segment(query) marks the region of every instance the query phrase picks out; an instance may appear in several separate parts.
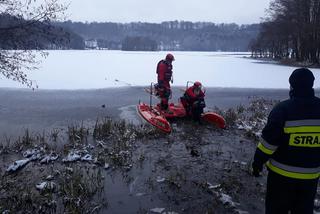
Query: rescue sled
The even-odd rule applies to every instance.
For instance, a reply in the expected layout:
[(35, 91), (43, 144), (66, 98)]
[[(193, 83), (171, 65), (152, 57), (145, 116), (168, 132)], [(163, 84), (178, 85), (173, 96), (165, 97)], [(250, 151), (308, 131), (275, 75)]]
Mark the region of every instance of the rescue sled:
[(137, 109), (142, 118), (152, 125), (166, 133), (170, 133), (171, 132), (171, 128), (170, 124), (164, 115), (160, 113), (157, 109), (152, 106), (148, 105), (144, 103), (139, 103), (139, 106), (138, 104)]
[(216, 113), (212, 112), (206, 112), (201, 115), (201, 119), (209, 123), (211, 123), (217, 125), (219, 128), (224, 129), (226, 128), (226, 123), (224, 118), (220, 115)]
[[(154, 88), (154, 84), (151, 82), (151, 87), (144, 90), (150, 94), (150, 101), (149, 105), (145, 103), (141, 102), (137, 105), (137, 110), (140, 116), (149, 123), (162, 131), (166, 133), (171, 133), (171, 127), (170, 123), (167, 119), (179, 118), (183, 118), (188, 116), (184, 107), (179, 100), (178, 104), (170, 103), (167, 110), (165, 111), (161, 109), (159, 104), (155, 105), (152, 105), (152, 97), (155, 96), (157, 97), (157, 94)], [(201, 119), (218, 127), (224, 129), (226, 125), (224, 118), (216, 113), (212, 112), (206, 112), (201, 115)]]

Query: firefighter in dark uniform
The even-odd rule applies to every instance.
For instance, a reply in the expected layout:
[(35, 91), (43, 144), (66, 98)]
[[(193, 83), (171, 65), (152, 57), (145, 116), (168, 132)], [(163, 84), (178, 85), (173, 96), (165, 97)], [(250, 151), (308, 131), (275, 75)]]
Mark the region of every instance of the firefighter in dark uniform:
[(320, 173), (320, 99), (316, 97), (313, 89), (314, 77), (312, 72), (304, 67), (293, 71), (289, 79), (290, 87), (290, 99), (282, 102), (275, 106), (269, 115), (267, 123), (262, 132), (262, 140), (257, 147), (252, 165), (252, 171), (254, 176), (259, 176), (265, 162), (268, 169), (267, 188), (265, 206), (266, 204), (266, 214), (286, 214), (290, 211), (291, 214), (313, 214), (314, 200), (317, 189), (318, 180)]
[(160, 61), (157, 65), (157, 78), (158, 82), (156, 86), (157, 93), (161, 99), (160, 106), (162, 110), (168, 110), (168, 101), (171, 94), (170, 81), (173, 82), (172, 77), (172, 67), (173, 69), (172, 62), (175, 60), (173, 55), (169, 53), (170, 54), (167, 54), (165, 59)]

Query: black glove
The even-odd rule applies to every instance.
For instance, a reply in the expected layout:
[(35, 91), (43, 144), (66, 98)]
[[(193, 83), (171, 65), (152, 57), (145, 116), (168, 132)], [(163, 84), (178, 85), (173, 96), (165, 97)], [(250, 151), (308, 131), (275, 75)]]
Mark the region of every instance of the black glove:
[(256, 177), (259, 177), (261, 172), (262, 172), (263, 166), (259, 164), (258, 164), (255, 162), (253, 162), (252, 165), (252, 175)]

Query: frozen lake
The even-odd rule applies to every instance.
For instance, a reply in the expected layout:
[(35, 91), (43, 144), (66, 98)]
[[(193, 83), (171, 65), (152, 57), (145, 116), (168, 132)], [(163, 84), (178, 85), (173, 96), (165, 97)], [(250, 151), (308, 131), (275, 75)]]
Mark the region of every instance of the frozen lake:
[[(101, 50), (63, 51), (60, 50), (56, 51), (49, 51), (49, 57), (44, 59), (39, 70), (33, 71), (28, 73), (30, 79), (34, 80), (38, 85), (40, 89), (93, 89), (124, 86), (144, 86), (156, 81), (156, 66), (159, 60), (165, 57), (166, 52), (130, 52)], [(288, 77), (296, 67), (283, 66), (270, 63), (266, 63), (244, 57), (249, 55), (249, 53), (198, 52), (172, 52), (177, 60), (173, 62), (174, 81), (173, 86), (184, 86), (187, 81), (200, 81), (207, 87), (229, 87), (252, 88), (289, 88)], [(0, 87), (7, 87), (22, 88), (25, 87), (10, 80), (7, 80), (0, 76)], [(316, 89), (320, 87), (320, 69), (311, 69), (316, 77), (315, 85)]]

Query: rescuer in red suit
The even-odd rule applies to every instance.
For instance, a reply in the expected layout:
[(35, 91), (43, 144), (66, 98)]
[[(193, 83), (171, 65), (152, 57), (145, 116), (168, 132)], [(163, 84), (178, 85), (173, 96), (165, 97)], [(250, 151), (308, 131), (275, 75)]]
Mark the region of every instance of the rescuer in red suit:
[(164, 110), (168, 111), (168, 101), (171, 94), (170, 81), (173, 82), (172, 75), (172, 62), (175, 60), (173, 55), (169, 53), (169, 54), (166, 55), (166, 58), (160, 61), (157, 66), (158, 83), (156, 86), (157, 93), (161, 99), (160, 106), (162, 110)]
[(186, 113), (190, 116), (192, 116), (195, 121), (200, 121), (200, 117), (203, 112), (203, 110), (205, 107), (205, 103), (204, 99), (205, 95), (202, 89), (202, 85), (200, 82), (196, 81), (193, 85), (186, 90), (184, 94), (180, 99), (182, 103), (186, 110)]

